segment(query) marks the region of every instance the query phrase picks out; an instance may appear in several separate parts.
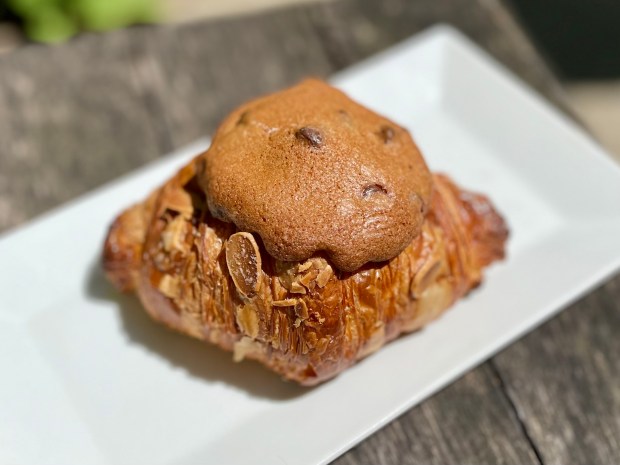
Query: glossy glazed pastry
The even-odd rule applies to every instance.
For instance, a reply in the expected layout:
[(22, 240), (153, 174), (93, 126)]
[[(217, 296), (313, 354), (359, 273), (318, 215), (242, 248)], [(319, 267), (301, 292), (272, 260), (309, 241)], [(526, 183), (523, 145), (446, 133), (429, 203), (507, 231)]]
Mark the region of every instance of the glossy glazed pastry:
[(104, 266), (107, 276), (120, 290), (136, 292), (149, 315), (174, 329), (233, 351), (235, 359), (254, 358), (284, 377), (309, 386), (328, 379), (401, 334), (421, 328), (481, 282), (483, 267), (504, 256), (507, 226), (486, 197), (461, 190), (444, 175), (431, 175), (407, 130), (366, 109), (323, 82), (308, 80), (291, 89), (250, 102), (232, 113), (220, 126), (208, 151), (200, 155), (142, 203), (125, 210), (112, 224), (104, 248)]

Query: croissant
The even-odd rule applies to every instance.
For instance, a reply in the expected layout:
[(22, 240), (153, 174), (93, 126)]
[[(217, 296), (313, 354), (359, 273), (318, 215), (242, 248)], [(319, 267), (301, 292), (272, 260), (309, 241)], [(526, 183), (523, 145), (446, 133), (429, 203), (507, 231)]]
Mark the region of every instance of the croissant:
[[(217, 132), (210, 150), (198, 156), (143, 202), (127, 209), (112, 223), (104, 245), (103, 264), (107, 277), (119, 290), (136, 292), (148, 314), (171, 328), (233, 352), (234, 360), (255, 359), (287, 379), (311, 386), (332, 377), (395, 338), (426, 325), (481, 282), (483, 267), (503, 257), (508, 231), (504, 221), (485, 196), (459, 189), (445, 174), (427, 175), (428, 193), (421, 187), (417, 196), (409, 195), (421, 220), (395, 231), (410, 234), (403, 249), (384, 260), (385, 246), (373, 249), (378, 237), (365, 238), (348, 231), (351, 246), (365, 254), (336, 253), (339, 249), (322, 239), (320, 248), (301, 255), (299, 243), (291, 240), (284, 220), (274, 236), (247, 226), (247, 217), (242, 217), (246, 204), (235, 203), (235, 210), (212, 193), (214, 178), (204, 179), (219, 152), (212, 147), (225, 145), (222, 138), (233, 136), (241, 116), (247, 120), (247, 108), (256, 108), (256, 101), (233, 113)], [(367, 231), (394, 211), (399, 187), (387, 174), (371, 192), (382, 196), (373, 208), (383, 213), (371, 221), (364, 217)], [(321, 144), (329, 144), (330, 131), (316, 129), (323, 120), (313, 123), (310, 137), (300, 136), (297, 120), (286, 134), (290, 143), (299, 143), (306, 152), (316, 154), (325, 147), (312, 141), (321, 138)], [(390, 122), (390, 138), (401, 137), (410, 146), (407, 132)], [(293, 245), (287, 248), (272, 241), (287, 236)], [(321, 83), (303, 84), (320, 88), (322, 92), (338, 92)], [(383, 125), (375, 145), (387, 144)], [(364, 197), (367, 186), (359, 196), (362, 207), (372, 200)], [(381, 226), (381, 234), (392, 234), (392, 229)], [(227, 155), (227, 167), (236, 162)], [(266, 142), (274, 144), (271, 133)], [(287, 195), (278, 189), (278, 198)], [(261, 207), (269, 215), (269, 205)], [(297, 186), (293, 195), (300, 196)]]

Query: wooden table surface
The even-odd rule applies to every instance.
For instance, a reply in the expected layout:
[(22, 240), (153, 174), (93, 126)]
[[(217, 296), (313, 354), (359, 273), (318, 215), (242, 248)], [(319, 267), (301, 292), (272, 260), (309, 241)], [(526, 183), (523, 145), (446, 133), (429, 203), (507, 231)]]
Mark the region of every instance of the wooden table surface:
[[(435, 23), (449, 22), (464, 32), (560, 108), (568, 111), (560, 86), (500, 0), (341, 0), (237, 18), (175, 26), (140, 27), (101, 35), (85, 35), (59, 47), (29, 46), (0, 58), (0, 229), (8, 229), (195, 139), (212, 133), (221, 117), (247, 98), (291, 84), (306, 75), (327, 76)], [(530, 334), (487, 361), (336, 460), (336, 464), (499, 463), (620, 463), (620, 277), (616, 277)]]

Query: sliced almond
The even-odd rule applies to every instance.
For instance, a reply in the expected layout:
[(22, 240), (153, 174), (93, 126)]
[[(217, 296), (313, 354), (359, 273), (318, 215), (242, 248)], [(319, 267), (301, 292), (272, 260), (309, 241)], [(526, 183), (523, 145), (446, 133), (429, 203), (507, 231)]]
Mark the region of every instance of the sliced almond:
[(306, 303), (303, 299), (299, 299), (297, 304), (295, 308), (296, 314), (297, 316), (303, 320), (304, 320), (308, 319), (309, 315), (308, 308)]
[(162, 240), (164, 249), (168, 252), (177, 251), (182, 251), (185, 249), (186, 227), (186, 220), (181, 216), (177, 216), (168, 224), (162, 234)]
[(281, 300), (274, 301), (273, 300), (272, 305), (276, 307), (289, 307), (297, 305), (298, 301), (298, 299), (283, 299)]
[(261, 269), (262, 265), (261, 258), (258, 246), (252, 234), (245, 232), (239, 232), (230, 236), (226, 243), (226, 259), (228, 270), (239, 293), (245, 297), (250, 298), (256, 295), (260, 288), (261, 282)]
[(313, 262), (309, 260), (305, 262), (298, 265), (297, 272), (300, 273), (305, 271), (311, 268), (313, 263), (311, 263)]
[(165, 192), (162, 198), (162, 203), (167, 208), (180, 214), (187, 219), (192, 217), (193, 211), (193, 206), (190, 194), (184, 190), (179, 188), (170, 189)]
[(290, 293), (294, 293), (301, 294), (306, 294), (306, 288), (298, 282), (295, 281), (291, 283)]
[(300, 278), (299, 279), (299, 283), (307, 288), (310, 288), (312, 281), (318, 276), (318, 272), (315, 270), (311, 270)]
[(236, 312), (236, 319), (237, 323), (242, 331), (247, 335), (253, 339), (257, 338), (259, 331), (259, 319), (257, 314), (255, 310), (249, 305), (245, 305), (238, 308)]
[(262, 351), (262, 346), (256, 341), (248, 337), (244, 337), (238, 341), (234, 343), (233, 350), (233, 360), (236, 362), (240, 362), (249, 355), (254, 354), (258, 354)]
[(173, 298), (177, 297), (179, 289), (179, 283), (177, 278), (166, 274), (161, 279), (159, 283), (158, 287), (162, 294), (164, 294), (166, 297)]
[(333, 275), (333, 270), (331, 266), (325, 262), (325, 266), (320, 270), (318, 275), (317, 278), (317, 285), (321, 288), (325, 287), (325, 286), (329, 280)]
[(414, 277), (411, 286), (412, 295), (417, 298), (421, 296), (427, 288), (437, 280), (444, 270), (445, 266), (444, 262), (438, 257), (430, 256), (419, 270)]

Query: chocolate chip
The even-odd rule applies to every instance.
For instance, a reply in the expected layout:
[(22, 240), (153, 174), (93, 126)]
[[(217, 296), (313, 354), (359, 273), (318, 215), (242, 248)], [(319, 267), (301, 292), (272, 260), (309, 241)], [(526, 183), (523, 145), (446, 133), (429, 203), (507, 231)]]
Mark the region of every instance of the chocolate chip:
[(392, 141), (395, 135), (395, 133), (394, 129), (389, 126), (383, 126), (380, 130), (380, 134), (383, 139), (384, 143), (388, 143)]
[(376, 193), (388, 194), (388, 192), (386, 188), (382, 185), (377, 183), (376, 183), (365, 186), (362, 192), (362, 196), (365, 198), (368, 198)]
[(319, 147), (323, 144), (323, 139), (320, 131), (314, 128), (310, 127), (301, 127), (295, 134), (298, 139), (302, 139), (308, 142), (311, 146), (315, 147)]

